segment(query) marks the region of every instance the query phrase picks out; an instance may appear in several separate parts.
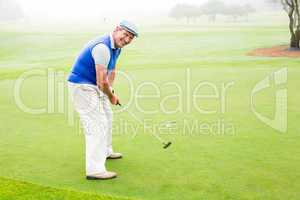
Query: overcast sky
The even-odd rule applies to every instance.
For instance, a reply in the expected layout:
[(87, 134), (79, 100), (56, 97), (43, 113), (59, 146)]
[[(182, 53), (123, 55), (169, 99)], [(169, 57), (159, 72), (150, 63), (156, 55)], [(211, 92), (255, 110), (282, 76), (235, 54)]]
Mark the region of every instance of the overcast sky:
[[(105, 17), (110, 18), (120, 19), (125, 18), (136, 18), (147, 17), (160, 14), (165, 14), (169, 11), (171, 7), (178, 3), (200, 4), (208, 0), (125, 0), (121, 1), (113, 0), (17, 0), (22, 7), (25, 12), (27, 17), (31, 19), (35, 19), (39, 18), (51, 20), (63, 20), (93, 18)], [(250, 1), (250, 0), (223, 0), (224, 2), (229, 3), (235, 2), (238, 3), (246, 3)], [(251, 0), (253, 2), (261, 2), (261, 0)]]
[(96, 16), (111, 17), (115, 17), (123, 15), (136, 16), (145, 16), (164, 12), (166, 10), (173, 5), (176, 0), (153, 0), (149, 1), (135, 0), (118, 1), (112, 0), (86, 0), (82, 1), (70, 0), (18, 0), (22, 7), (28, 17), (34, 17), (39, 16), (45, 18), (59, 19), (64, 18), (74, 18), (74, 19), (91, 17)]

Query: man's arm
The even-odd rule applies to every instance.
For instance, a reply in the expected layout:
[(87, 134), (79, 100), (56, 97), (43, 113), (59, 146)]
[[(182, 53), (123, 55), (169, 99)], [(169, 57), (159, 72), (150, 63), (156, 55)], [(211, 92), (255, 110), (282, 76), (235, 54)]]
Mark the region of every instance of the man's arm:
[(109, 73), (108, 78), (108, 80), (111, 87), (113, 86), (113, 83), (115, 79), (115, 74), (116, 74), (115, 70), (113, 70)]
[(92, 50), (92, 55), (95, 62), (96, 76), (96, 80), (98, 88), (106, 94), (111, 102), (114, 105), (118, 103), (118, 99), (116, 95), (113, 94), (110, 86), (109, 78), (107, 75), (107, 66), (109, 62), (110, 58), (110, 56), (109, 49), (103, 44), (97, 44)]
[(101, 91), (103, 91), (110, 99), (112, 98), (114, 94), (112, 92), (110, 88), (109, 80), (108, 80), (106, 67), (104, 65), (96, 64), (96, 77), (97, 85)]

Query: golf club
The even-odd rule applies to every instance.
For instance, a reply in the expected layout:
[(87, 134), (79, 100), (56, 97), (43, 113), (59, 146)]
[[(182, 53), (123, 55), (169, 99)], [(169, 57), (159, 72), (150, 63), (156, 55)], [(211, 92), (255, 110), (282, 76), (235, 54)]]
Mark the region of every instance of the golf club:
[[(169, 146), (173, 143), (169, 141), (167, 142), (165, 141), (155, 133), (153, 132), (151, 132), (152, 135), (163, 144), (163, 148), (165, 149), (169, 147)], [(128, 110), (129, 114), (131, 114), (135, 120), (141, 124), (142, 124), (144, 123), (140, 121), (134, 114), (129, 111)], [(122, 106), (120, 102), (118, 101), (116, 105)], [(111, 91), (114, 93), (114, 90)]]
[(155, 133), (154, 132), (150, 133), (158, 140), (163, 144), (163, 148), (165, 149), (169, 147), (169, 146), (173, 143), (169, 141), (167, 142), (165, 141)]
[[(120, 102), (119, 103), (119, 99), (116, 104), (116, 105), (121, 106), (122, 106)], [(112, 93), (115, 94), (114, 88), (113, 90), (112, 88)]]
[[(163, 148), (165, 149), (169, 147), (172, 143), (169, 141), (168, 142), (164, 141), (161, 137), (154, 132), (151, 132), (152, 135), (163, 144)], [(142, 122), (138, 119), (137, 118), (135, 115), (128, 111), (135, 119), (137, 121), (141, 124), (143, 124), (143, 122)]]

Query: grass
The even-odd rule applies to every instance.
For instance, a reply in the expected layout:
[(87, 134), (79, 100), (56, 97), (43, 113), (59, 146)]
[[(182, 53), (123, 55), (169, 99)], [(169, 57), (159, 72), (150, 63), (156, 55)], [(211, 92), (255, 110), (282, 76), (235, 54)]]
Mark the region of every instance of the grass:
[[(107, 168), (118, 172), (119, 178), (109, 181), (91, 182), (84, 180), (84, 141), (79, 126), (78, 118), (68, 106), (66, 87), (60, 92), (60, 83), (65, 84), (65, 78), (75, 57), (82, 45), (97, 33), (69, 33), (1, 32), (0, 57), (0, 106), (1, 110), (0, 119), (2, 123), (0, 127), (0, 176), (9, 178), (0, 181), (13, 181), (4, 191), (22, 190), (22, 194), (18, 195), (20, 199), (35, 194), (39, 187), (52, 191), (60, 198), (76, 199), (78, 195), (70, 196), (68, 190), (92, 194), (120, 196), (142, 199), (159, 199), (252, 200), (256, 199), (295, 200), (299, 197), (300, 173), (299, 126), (299, 108), (300, 96), (298, 92), (299, 78), (299, 59), (283, 58), (249, 57), (245, 54), (255, 48), (287, 43), (288, 33), (286, 27), (251, 27), (237, 25), (229, 27), (185, 27), (180, 29), (176, 26), (154, 31), (148, 29), (130, 46), (124, 50), (119, 63), (120, 69), (127, 73), (131, 81), (130, 85), (121, 73), (115, 82), (115, 88), (127, 110), (122, 112), (115, 107), (114, 148), (124, 154), (124, 160), (107, 161)], [(288, 82), (279, 88), (288, 88), (288, 128), (286, 133), (281, 133), (259, 121), (251, 111), (250, 104), (250, 95), (254, 86), (265, 77), (283, 67), (288, 67)], [(48, 108), (47, 76), (35, 76), (25, 80), (22, 86), (20, 96), (25, 105), (35, 108), (46, 108), (46, 113), (35, 115), (23, 112), (17, 105), (14, 90), (17, 79), (23, 72), (32, 69), (46, 70), (51, 68), (56, 73), (60, 72), (63, 76), (56, 76), (54, 83), (54, 110)], [(269, 117), (274, 115), (274, 95), (278, 87), (271, 87), (256, 96), (255, 101), (257, 111)], [(159, 142), (151, 135), (152, 131), (159, 133), (162, 138), (174, 142), (169, 149), (164, 150)], [(163, 130), (165, 121), (176, 121), (177, 126), (170, 134)], [(233, 83), (226, 93), (225, 106), (221, 104), (222, 85)], [(131, 114), (140, 120), (146, 120), (146, 128), (140, 125)], [(196, 92), (195, 88), (205, 81), (210, 83)], [(156, 97), (137, 98), (140, 94), (147, 95), (160, 94)], [(194, 99), (195, 95), (210, 95), (210, 98)], [(51, 198), (46, 191), (42, 198)], [(5, 193), (1, 192), (0, 198), (6, 198)], [(153, 84), (141, 87), (144, 82)], [(218, 128), (220, 121), (225, 128)], [(12, 180), (26, 181), (20, 184)], [(187, 78), (188, 69), (191, 77)], [(202, 111), (210, 111), (210, 115)]]
[(78, 200), (82, 199), (91, 200), (131, 200), (127, 198), (112, 197), (112, 196), (97, 195), (85, 192), (81, 192), (69, 190), (65, 190), (47, 187), (42, 186), (30, 183), (3, 178), (0, 178), (0, 193), (1, 199), (6, 200), (14, 199), (15, 200), (27, 200), (31, 199), (42, 200), (50, 200), (48, 199), (63, 200), (69, 199)]

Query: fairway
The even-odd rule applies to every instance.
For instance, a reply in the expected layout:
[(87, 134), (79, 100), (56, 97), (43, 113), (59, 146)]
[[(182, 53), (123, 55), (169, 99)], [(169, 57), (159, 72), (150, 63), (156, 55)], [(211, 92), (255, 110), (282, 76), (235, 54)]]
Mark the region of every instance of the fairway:
[[(118, 179), (106, 181), (85, 181), (84, 148), (84, 140), (77, 115), (68, 104), (68, 99), (66, 78), (74, 59), (84, 43), (98, 34), (103, 34), (105, 30), (97, 32), (76, 32), (18, 31), (2, 28), (0, 35), (0, 105), (1, 109), (0, 144), (0, 177), (33, 184), (37, 187), (45, 187), (119, 197), (146, 200), (182, 199), (187, 200), (298, 200), (300, 195), (300, 129), (298, 125), (300, 116), (299, 69), (299, 58), (279, 58), (247, 56), (247, 53), (256, 48), (270, 47), (287, 43), (289, 35), (287, 26), (248, 26), (235, 24), (227, 25), (183, 26), (174, 25), (158, 26), (154, 30), (146, 27), (142, 28), (140, 37), (123, 50), (118, 66), (121, 71), (116, 79), (115, 89), (124, 107), (114, 107), (114, 119), (113, 140), (114, 148), (124, 154), (124, 159), (107, 161), (107, 168), (118, 172)], [(276, 115), (276, 92), (280, 89), (287, 89), (287, 128), (283, 131), (277, 130), (256, 117), (252, 109), (271, 119)], [(32, 114), (24, 112), (16, 100), (16, 86), (24, 72), (35, 74), (24, 81), (19, 89), (18, 97), (26, 107), (45, 110), (40, 114)], [(254, 96), (254, 106), (250, 102), (253, 89), (257, 84), (272, 74), (270, 86)], [(274, 72), (287, 69), (287, 81), (280, 86), (274, 85)], [(173, 142), (169, 149), (164, 149), (153, 133), (159, 135), (163, 140)], [(49, 92), (49, 85), (55, 89)], [(70, 195), (67, 199), (76, 199)], [(55, 94), (50, 99), (48, 94)]]

